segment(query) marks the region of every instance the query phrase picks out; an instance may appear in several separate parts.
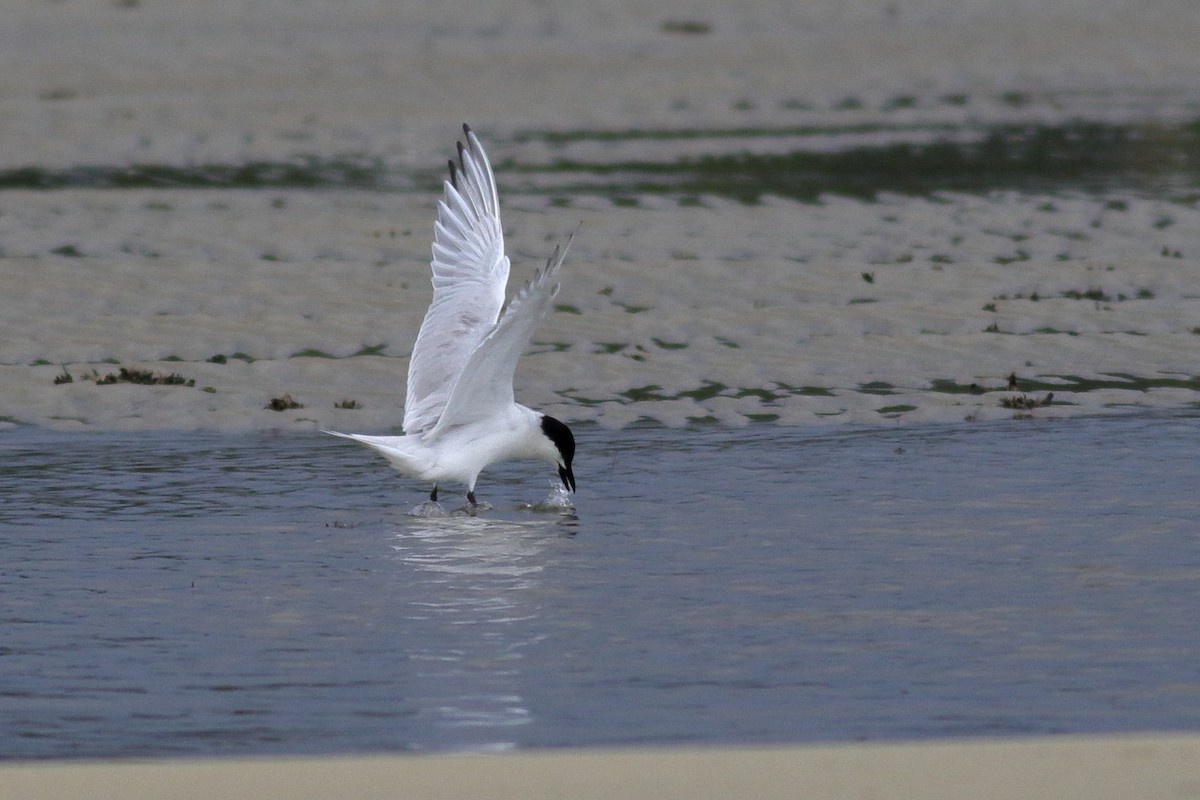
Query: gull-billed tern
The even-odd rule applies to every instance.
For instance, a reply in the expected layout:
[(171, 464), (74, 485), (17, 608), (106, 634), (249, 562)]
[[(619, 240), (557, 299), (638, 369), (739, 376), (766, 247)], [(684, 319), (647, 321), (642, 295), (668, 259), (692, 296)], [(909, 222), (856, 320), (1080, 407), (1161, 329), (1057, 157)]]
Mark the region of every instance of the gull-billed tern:
[(562, 421), (514, 402), (513, 373), (535, 327), (558, 292), (557, 275), (571, 241), (555, 249), (547, 262), (504, 308), (510, 261), (505, 254), (495, 179), (488, 159), (476, 135), (464, 124), (465, 144), (458, 142), (458, 162), (451, 160), (443, 198), (439, 201), (432, 252), (433, 297), (420, 328), (410, 359), (402, 436), (329, 433), (358, 441), (379, 451), (399, 472), (434, 484), (429, 499), (436, 503), (440, 483), (457, 482), (467, 485), (467, 500), (473, 510), (476, 506), (475, 483), (482, 469), (496, 461), (537, 458), (556, 466), (563, 485), (573, 493), (575, 486), (572, 464), (576, 444), (570, 430)]

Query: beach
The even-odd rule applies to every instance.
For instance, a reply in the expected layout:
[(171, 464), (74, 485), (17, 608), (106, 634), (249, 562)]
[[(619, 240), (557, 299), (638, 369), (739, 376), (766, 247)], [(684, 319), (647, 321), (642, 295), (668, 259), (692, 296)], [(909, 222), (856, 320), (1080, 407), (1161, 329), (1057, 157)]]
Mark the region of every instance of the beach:
[(349, 794), (362, 799), (395, 797), (398, 790), (428, 798), (566, 796), (577, 798), (726, 798), (730, 796), (836, 798), (856, 797), (937, 798), (975, 797), (984, 800), (1184, 798), (1197, 796), (1199, 743), (1194, 737), (1149, 737), (1050, 739), (1022, 741), (785, 748), (542, 752), (503, 757), (365, 757), (334, 759), (269, 759), (223, 762), (177, 762), (0, 766), (0, 779), (26, 799), (88, 796), (95, 799), (159, 797), (166, 790), (176, 798), (319, 798)]

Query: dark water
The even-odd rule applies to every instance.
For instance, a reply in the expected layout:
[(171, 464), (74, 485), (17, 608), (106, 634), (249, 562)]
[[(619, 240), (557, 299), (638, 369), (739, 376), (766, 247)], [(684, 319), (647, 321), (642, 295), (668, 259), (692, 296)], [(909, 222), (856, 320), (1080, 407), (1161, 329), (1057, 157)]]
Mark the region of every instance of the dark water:
[(0, 434), (0, 754), (7, 758), (449, 750), (608, 744), (809, 742), (1045, 733), (1200, 729), (1200, 456), (1200, 417), (1178, 416), (1098, 418), (887, 430), (745, 428), (581, 430), (577, 519), (517, 510), (517, 503), (546, 495), (550, 473), (532, 464), (486, 472), (478, 492), (497, 506), (486, 518), (416, 519), (404, 513), (422, 494), (361, 449), (321, 436), (69, 435), (17, 428)]
[[(811, 202), (829, 193), (870, 199), (885, 191), (920, 196), (949, 191), (985, 193), (1012, 190), (1040, 193), (1129, 191), (1194, 204), (1200, 175), (1200, 118), (1115, 123), (1070, 119), (1054, 123), (949, 121), (937, 117), (938, 106), (967, 107), (969, 98), (955, 95), (926, 104), (924, 121), (909, 118), (915, 98), (903, 98), (877, 109), (861, 109), (870, 121), (795, 124), (796, 108), (783, 115), (794, 119), (788, 124), (744, 127), (550, 131), (527, 130), (514, 133), (516, 142), (541, 142), (552, 155), (545, 163), (497, 162), (506, 192), (629, 197), (656, 195), (689, 198), (707, 195), (754, 203), (767, 194)], [(445, 170), (390, 163), (383, 155), (323, 156), (300, 152), (288, 160), (198, 164), (138, 163), (123, 165), (79, 165), (64, 169), (27, 166), (0, 170), (0, 191), (19, 189), (364, 189), (380, 191), (437, 191)], [(1102, 115), (1115, 98), (1102, 96), (1079, 112)], [(605, 157), (576, 155), (578, 145), (603, 144)], [(697, 152), (685, 154), (669, 151), (685, 145)], [(1020, 96), (1009, 105), (1024, 107)]]

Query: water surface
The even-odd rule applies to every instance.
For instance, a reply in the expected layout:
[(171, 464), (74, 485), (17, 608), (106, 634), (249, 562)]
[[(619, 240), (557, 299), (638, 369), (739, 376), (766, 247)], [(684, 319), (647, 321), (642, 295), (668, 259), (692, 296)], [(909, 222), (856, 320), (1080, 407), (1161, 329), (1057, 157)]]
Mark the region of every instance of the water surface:
[(406, 514), (423, 492), (360, 448), (322, 437), (123, 434), (65, 435), (21, 427), (3, 432), (0, 595), (0, 753), (7, 758), (476, 750), (583, 745), (802, 742), (1197, 728), (1200, 711), (1200, 564), (1195, 415), (1140, 416), (873, 430), (703, 426), (581, 430), (576, 515), (537, 514), (517, 508), (548, 493), (550, 473), (536, 465), (511, 465), (485, 472), (478, 493), (497, 507), (479, 518), (417, 519)]

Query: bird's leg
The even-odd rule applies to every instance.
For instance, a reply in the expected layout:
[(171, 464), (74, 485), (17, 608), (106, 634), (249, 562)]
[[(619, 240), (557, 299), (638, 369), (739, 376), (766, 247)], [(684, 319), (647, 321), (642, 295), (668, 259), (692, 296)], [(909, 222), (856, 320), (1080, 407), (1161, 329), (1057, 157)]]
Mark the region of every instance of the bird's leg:
[(473, 490), (469, 490), (467, 494), (467, 498), (469, 505), (473, 507), (477, 506), (477, 501), (475, 496)]
[(411, 510), (410, 515), (420, 517), (439, 517), (446, 516), (446, 512), (442, 508), (437, 502), (438, 494), (438, 486), (435, 484), (429, 496), (429, 500), (422, 503)]

